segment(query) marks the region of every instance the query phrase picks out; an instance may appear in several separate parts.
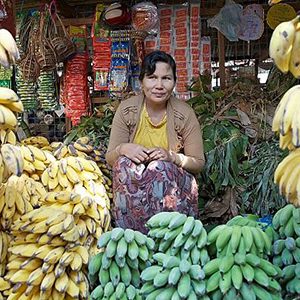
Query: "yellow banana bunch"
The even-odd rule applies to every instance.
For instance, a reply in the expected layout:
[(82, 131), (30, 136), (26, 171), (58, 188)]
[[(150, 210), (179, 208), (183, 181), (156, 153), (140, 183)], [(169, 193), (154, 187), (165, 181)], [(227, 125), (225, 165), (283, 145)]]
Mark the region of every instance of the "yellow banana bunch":
[(297, 24), (299, 23), (299, 15), (297, 17), (290, 21), (283, 22), (278, 25), (274, 30), (270, 41), (269, 50), (269, 54), (278, 68), (280, 70), (285, 73), (289, 72), (292, 50), (295, 37)]
[(272, 130), (280, 134), (280, 148), (284, 149), (287, 148), (290, 150), (300, 146), (300, 119), (299, 121), (300, 114), (299, 103), (300, 89), (300, 85), (296, 85), (288, 90), (283, 96), (278, 105), (275, 111), (272, 126)]
[(279, 190), (280, 194), (285, 196), (288, 201), (296, 206), (300, 206), (300, 182), (299, 178), (300, 170), (300, 149), (298, 148), (293, 151), (286, 157), (283, 160), (277, 167), (275, 171), (274, 178), (274, 182), (279, 186)]
[(2, 202), (1, 209), (0, 217), (1, 223), (3, 228), (9, 230), (11, 223), (15, 220), (21, 215), (33, 209), (30, 196), (35, 193), (36, 193), (35, 189), (30, 190), (31, 194), (29, 194), (26, 180), (33, 180), (29, 178), (25, 178), (26, 174), (19, 177), (12, 174), (4, 185), (3, 194), (2, 196), (0, 193)]
[(2, 291), (1, 286), (2, 288), (1, 281), (1, 277), (5, 275), (6, 269), (7, 260), (8, 248), (10, 244), (10, 237), (7, 232), (1, 231), (0, 232), (0, 277), (0, 290)]
[(21, 154), (20, 147), (9, 144), (3, 144), (1, 147), (1, 153), (4, 164), (9, 173), (19, 176), (22, 174), (24, 165), (24, 160)]
[(19, 51), (15, 40), (11, 33), (6, 29), (2, 28), (1, 30), (0, 28), (0, 64), (6, 68), (9, 68), (11, 64), (14, 64), (16, 60), (20, 59)]
[(38, 175), (37, 179), (38, 181), (44, 171), (49, 165), (51, 163), (57, 160), (55, 158), (50, 152), (40, 149), (37, 147), (30, 145), (22, 145), (20, 146), (22, 157), (23, 155), (24, 161), (24, 170), (27, 174), (31, 175), (35, 174)]
[(8, 144), (16, 145), (17, 143), (17, 138), (14, 132), (13, 131), (8, 129), (9, 130), (0, 129), (0, 138), (1, 144), (10, 143)]
[[(46, 138), (42, 136), (34, 136), (26, 138), (21, 141), (21, 144), (27, 145), (31, 145), (36, 147), (39, 148), (43, 148), (49, 146), (50, 144), (47, 138)], [(50, 149), (51, 150), (52, 150), (51, 146)]]
[(289, 70), (293, 75), (295, 78), (299, 78), (300, 76), (300, 53), (299, 55), (300, 47), (300, 26), (299, 22), (296, 26), (296, 31), (295, 33), (293, 45), (291, 53), (289, 66)]
[[(22, 103), (15, 92), (12, 90), (8, 88), (2, 87), (0, 87), (0, 128), (5, 130), (9, 129), (14, 130), (16, 127), (18, 123), (15, 113), (18, 113), (23, 112), (24, 108)], [(10, 139), (12, 139), (11, 134), (10, 135)], [(1, 49), (1, 45), (0, 48)]]

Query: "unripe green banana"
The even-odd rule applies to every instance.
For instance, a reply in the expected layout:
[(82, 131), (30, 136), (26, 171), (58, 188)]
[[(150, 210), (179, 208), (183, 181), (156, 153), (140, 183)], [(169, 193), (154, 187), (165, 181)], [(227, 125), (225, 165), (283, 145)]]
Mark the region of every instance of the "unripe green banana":
[(208, 278), (207, 277), (206, 286), (206, 290), (208, 293), (212, 292), (218, 288), (219, 286), (219, 282), (221, 278), (221, 275), (219, 271), (217, 271)]
[(189, 216), (186, 220), (182, 228), (182, 234), (184, 235), (188, 235), (193, 231), (195, 223), (195, 219), (191, 216)]
[(121, 281), (125, 284), (126, 287), (130, 285), (131, 279), (131, 271), (128, 265), (127, 264), (126, 262), (125, 265), (121, 268), (120, 269), (120, 277)]
[(231, 276), (232, 282), (234, 287), (238, 290), (241, 288), (243, 281), (243, 277), (242, 272), (240, 266), (234, 264), (231, 270)]
[(191, 284), (191, 279), (189, 274), (187, 273), (185, 274), (183, 274), (178, 283), (178, 285), (177, 289), (178, 293), (181, 298), (187, 298), (190, 292), (192, 287)]
[(168, 279), (170, 271), (169, 269), (166, 269), (156, 274), (153, 280), (153, 283), (155, 287), (159, 288), (164, 286), (168, 283)]
[(227, 271), (229, 272), (223, 274), (221, 280), (220, 278), (219, 287), (223, 295), (227, 293), (227, 291), (231, 288), (232, 284), (232, 282), (231, 275), (232, 277), (231, 271)]
[(141, 279), (144, 281), (153, 281), (156, 275), (162, 271), (162, 267), (157, 265), (153, 265), (143, 270), (141, 274)]
[(111, 232), (111, 239), (116, 242), (117, 242), (123, 237), (124, 233), (124, 229), (119, 227), (115, 227), (117, 228), (113, 228)]
[(99, 272), (101, 266), (103, 253), (101, 252), (100, 252), (90, 258), (88, 266), (88, 270), (89, 274), (93, 275)]
[(175, 267), (171, 269), (168, 277), (168, 284), (174, 286), (178, 283), (180, 279), (182, 274), (181, 273), (179, 267)]

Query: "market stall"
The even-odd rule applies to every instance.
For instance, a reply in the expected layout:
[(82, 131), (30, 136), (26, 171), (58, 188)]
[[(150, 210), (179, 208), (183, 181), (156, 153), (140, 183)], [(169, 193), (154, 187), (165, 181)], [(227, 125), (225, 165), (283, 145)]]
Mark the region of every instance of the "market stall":
[[(63, 1), (0, 1), (0, 156), (0, 299), (130, 299), (134, 300), (203, 299), (298, 299), (300, 294), (300, 254), (299, 115), (299, 32), (300, 20), (296, 13), (299, 8), (297, 3), (245, 3), (230, 1), (183, 1), (123, 3), (67, 0)], [(139, 79), (141, 61), (145, 55), (155, 49), (166, 51), (176, 59), (178, 80), (174, 94), (192, 107), (202, 127), (206, 165), (196, 179), (199, 186), (199, 217), (194, 217), (171, 211), (162, 211), (152, 216), (145, 224), (145, 232), (115, 226), (112, 216), (113, 201), (112, 170), (105, 160), (112, 120), (119, 104), (141, 91)]]

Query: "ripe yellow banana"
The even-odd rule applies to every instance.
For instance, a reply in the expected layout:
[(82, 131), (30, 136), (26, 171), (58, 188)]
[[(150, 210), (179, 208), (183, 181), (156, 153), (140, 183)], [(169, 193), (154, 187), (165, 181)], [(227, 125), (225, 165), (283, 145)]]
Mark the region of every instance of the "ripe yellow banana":
[(18, 113), (22, 113), (24, 111), (24, 107), (22, 102), (20, 101), (16, 101), (18, 102), (13, 102), (5, 104), (6, 107), (12, 111)]
[(18, 48), (15, 40), (11, 33), (6, 29), (2, 28), (1, 30), (0, 28), (0, 43), (13, 58), (15, 60), (21, 59), (20, 58), (20, 56)]
[(274, 174), (274, 183), (279, 184), (280, 181), (282, 176), (286, 173), (287, 167), (290, 165), (295, 166), (294, 161), (296, 157), (298, 159), (300, 156), (300, 149), (295, 149), (297, 150), (292, 151), (289, 155), (282, 160), (277, 167)]
[[(291, 126), (292, 130), (292, 143), (295, 147), (299, 147), (300, 145), (300, 105), (298, 105), (295, 109), (295, 113), (294, 113)], [(300, 41), (299, 42), (300, 44)], [(300, 52), (300, 49), (299, 50)]]
[(293, 143), (293, 138), (294, 136), (292, 131), (289, 131), (285, 134), (287, 135), (283, 135), (279, 134), (279, 146), (281, 150), (287, 149), (291, 151), (295, 149), (295, 147)]
[(15, 129), (18, 123), (16, 116), (11, 110), (4, 105), (2, 104), (0, 104), (0, 127), (4, 129)]
[(285, 184), (286, 188), (285, 189), (285, 196), (288, 202), (292, 203), (296, 202), (298, 197), (297, 192), (297, 186), (300, 176), (299, 178), (300, 172), (300, 163), (298, 163), (298, 165), (293, 168)]
[(4, 47), (0, 44), (0, 64), (6, 69), (8, 69), (10, 66), (10, 62), (7, 51), (6, 51)]
[(18, 96), (12, 89), (3, 87), (0, 87), (0, 103), (3, 104), (7, 104), (12, 102), (16, 102), (20, 101), (19, 97)]
[(299, 16), (290, 21), (283, 22), (278, 25), (274, 30), (270, 41), (269, 50), (269, 55), (274, 61), (279, 70), (285, 73), (289, 72), (290, 59), (292, 51), (293, 44), (295, 36), (297, 23), (299, 22)]
[(20, 148), (16, 146), (8, 144), (5, 144), (1, 146), (1, 152), (3, 161), (6, 167), (9, 171), (15, 175), (20, 176), (22, 176), (21, 175), (23, 171), (24, 161), (20, 151)]
[(294, 170), (294, 169), (300, 165), (300, 157), (291, 161), (286, 165), (284, 173), (281, 177), (278, 186), (279, 184), (279, 191), (281, 195), (287, 195), (287, 189), (286, 191), (287, 184), (291, 175), (291, 174)]

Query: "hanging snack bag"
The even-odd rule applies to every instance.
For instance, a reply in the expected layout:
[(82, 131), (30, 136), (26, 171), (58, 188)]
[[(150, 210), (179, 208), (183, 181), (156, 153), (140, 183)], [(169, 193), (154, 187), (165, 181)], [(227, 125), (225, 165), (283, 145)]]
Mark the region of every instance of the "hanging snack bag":
[(158, 28), (159, 20), (157, 7), (151, 2), (142, 2), (137, 4), (132, 7), (132, 25), (135, 30), (144, 31), (153, 34), (158, 32)]

